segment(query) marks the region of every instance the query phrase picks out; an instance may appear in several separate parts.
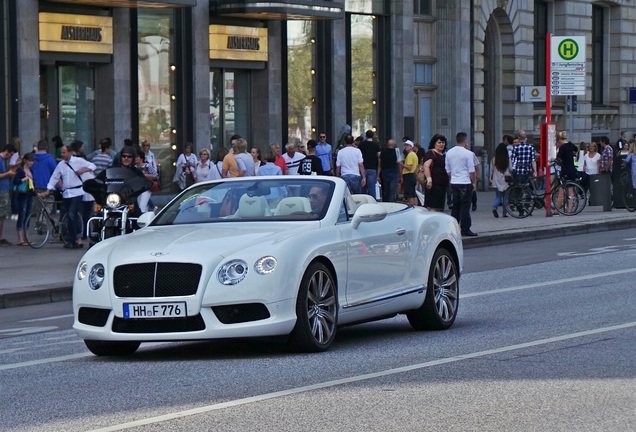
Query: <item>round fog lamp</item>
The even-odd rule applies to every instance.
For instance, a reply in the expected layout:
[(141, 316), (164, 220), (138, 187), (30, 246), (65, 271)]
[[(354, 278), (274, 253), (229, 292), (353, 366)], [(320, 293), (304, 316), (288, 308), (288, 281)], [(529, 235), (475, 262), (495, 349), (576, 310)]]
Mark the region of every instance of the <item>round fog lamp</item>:
[(78, 267), (77, 276), (79, 280), (83, 280), (87, 275), (88, 268), (87, 267), (87, 263), (86, 261), (82, 261), (79, 265)]
[(118, 194), (112, 193), (107, 196), (106, 201), (106, 205), (111, 208), (115, 208), (121, 205), (121, 199)]
[(277, 261), (275, 257), (271, 256), (266, 256), (257, 260), (255, 264), (255, 271), (259, 274), (264, 275), (269, 274), (273, 272), (277, 266)]

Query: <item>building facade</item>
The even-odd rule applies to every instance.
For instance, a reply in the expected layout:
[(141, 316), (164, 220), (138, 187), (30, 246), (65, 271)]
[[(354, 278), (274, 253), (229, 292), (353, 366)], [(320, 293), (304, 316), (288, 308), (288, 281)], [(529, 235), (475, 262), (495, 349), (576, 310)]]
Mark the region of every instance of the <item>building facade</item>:
[[(521, 88), (545, 86), (546, 34), (586, 37), (586, 92), (576, 98), (576, 112), (568, 113), (564, 96), (552, 98), (552, 119), (559, 129), (571, 130), (573, 142), (587, 141), (605, 134), (616, 140), (620, 131), (636, 132), (636, 116), (630, 96), (636, 86), (635, 6), (630, 1), (550, 0), (307, 0), (262, 2), (251, 0), (6, 0), (0, 7), (0, 77), (0, 137), (7, 143), (13, 135), (22, 137), (23, 152), (31, 149), (34, 141), (59, 135), (65, 143), (80, 138), (90, 152), (103, 137), (110, 137), (119, 149), (124, 139), (149, 140), (160, 164), (162, 179), (171, 179), (176, 159), (187, 141), (197, 149), (211, 148), (213, 156), (220, 147), (229, 147), (229, 137), (238, 133), (264, 152), (273, 143), (305, 141), (325, 131), (331, 143), (336, 145), (345, 124), (357, 135), (371, 128), (382, 141), (407, 135), (425, 147), (433, 133), (443, 133), (451, 141), (457, 131), (468, 131), (474, 145), (492, 155), (503, 134), (524, 128), (538, 143), (539, 125), (545, 121), (545, 103), (521, 99)], [(164, 193), (175, 192), (169, 181), (163, 181)]]

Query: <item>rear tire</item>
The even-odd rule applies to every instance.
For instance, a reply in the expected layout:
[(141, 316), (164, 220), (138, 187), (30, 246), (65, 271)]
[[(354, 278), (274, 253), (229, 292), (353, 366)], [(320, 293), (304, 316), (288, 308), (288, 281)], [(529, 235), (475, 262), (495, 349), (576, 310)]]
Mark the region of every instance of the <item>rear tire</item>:
[(336, 286), (334, 278), (329, 269), (321, 263), (315, 262), (309, 266), (302, 279), (297, 297), (296, 312), (297, 319), (296, 324), (291, 334), (291, 343), (296, 350), (302, 352), (319, 352), (326, 351), (332, 344), (336, 336), (338, 307)]
[(504, 196), (504, 205), (508, 214), (515, 218), (521, 219), (531, 215), (534, 209), (534, 198), (532, 193), (528, 187), (520, 185), (515, 185), (508, 188)]
[(31, 213), (26, 220), (26, 226), (25, 235), (27, 243), (33, 248), (37, 249), (42, 247), (48, 241), (52, 227), (48, 218), (42, 213)]
[[(61, 220), (59, 224), (60, 235), (60, 239), (65, 245), (70, 243), (67, 240), (69, 229), (68, 225), (69, 221), (68, 214), (65, 213)], [(81, 236), (83, 228), (84, 227), (82, 217), (78, 214), (80, 229), (81, 230), (78, 234)], [(74, 244), (76, 240), (74, 240), (69, 244)]]
[[(585, 207), (587, 203), (587, 195), (583, 188), (577, 183), (569, 181), (564, 185), (558, 185), (551, 194), (552, 205), (560, 214), (568, 216), (579, 214)], [(560, 206), (559, 204), (560, 194), (562, 198)]]
[(90, 340), (84, 340), (86, 346), (92, 353), (98, 356), (126, 356), (135, 353), (141, 344), (140, 342), (131, 342), (127, 341), (121, 342), (104, 341)]
[(417, 309), (407, 312), (408, 321), (415, 330), (445, 330), (451, 327), (457, 314), (459, 299), (459, 275), (457, 266), (451, 253), (444, 248), (440, 248), (434, 254), (429, 271), (426, 296), (422, 305)]
[(625, 187), (624, 192), (624, 203), (625, 207), (629, 212), (633, 212), (636, 211), (636, 189), (632, 188), (631, 182), (630, 184)]

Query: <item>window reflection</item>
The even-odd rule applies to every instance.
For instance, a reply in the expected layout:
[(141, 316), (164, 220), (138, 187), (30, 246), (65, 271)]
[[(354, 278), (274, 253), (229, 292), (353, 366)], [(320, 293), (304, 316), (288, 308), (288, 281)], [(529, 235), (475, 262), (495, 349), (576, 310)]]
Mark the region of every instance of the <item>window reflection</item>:
[(175, 153), (171, 148), (171, 144), (175, 140), (172, 131), (172, 108), (174, 104), (171, 97), (174, 93), (172, 78), (173, 50), (171, 38), (173, 23), (173, 12), (169, 10), (152, 10), (138, 9), (138, 37), (137, 41), (138, 59), (139, 129), (139, 141), (148, 140), (151, 144), (151, 150), (154, 154), (164, 186), (171, 186), (170, 180), (174, 173), (173, 163), (175, 158)]
[(325, 71), (316, 70), (314, 62), (315, 42), (313, 21), (291, 21), (287, 23), (288, 67), (288, 142), (294, 143), (299, 142), (306, 142), (311, 137), (315, 111), (313, 100), (315, 87), (313, 82), (315, 73), (325, 73)]
[(355, 137), (361, 135), (367, 130), (373, 129), (376, 123), (375, 84), (374, 74), (376, 57), (376, 51), (374, 47), (374, 20), (372, 16), (351, 14), (351, 61), (352, 121), (352, 132)]

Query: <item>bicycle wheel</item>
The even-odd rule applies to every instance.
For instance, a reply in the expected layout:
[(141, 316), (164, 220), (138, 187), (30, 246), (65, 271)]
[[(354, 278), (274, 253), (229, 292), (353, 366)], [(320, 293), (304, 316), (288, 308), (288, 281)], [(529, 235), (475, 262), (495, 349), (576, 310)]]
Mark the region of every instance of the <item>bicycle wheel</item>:
[(26, 220), (26, 224), (25, 237), (28, 244), (34, 249), (41, 248), (48, 240), (52, 227), (50, 221), (42, 211), (37, 213), (31, 213)]
[(504, 205), (508, 214), (515, 218), (524, 218), (532, 214), (534, 207), (534, 201), (532, 192), (527, 187), (519, 185), (515, 185), (508, 188), (504, 196)]
[(631, 184), (624, 189), (624, 196), (623, 194), (625, 208), (630, 212), (632, 212), (636, 211), (636, 189), (633, 188)]
[[(59, 224), (59, 231), (60, 239), (65, 245), (69, 243), (67, 239), (69, 230), (68, 226), (69, 222), (68, 214), (64, 214)], [(80, 214), (78, 215), (79, 221), (79, 230), (78, 234), (81, 235), (81, 231), (83, 226), (83, 221)], [(75, 241), (72, 242), (75, 243)]]
[(563, 215), (570, 216), (580, 213), (585, 207), (587, 203), (587, 195), (583, 188), (577, 183), (569, 181), (564, 184), (560, 184), (551, 192), (551, 199), (553, 207), (558, 212)]

